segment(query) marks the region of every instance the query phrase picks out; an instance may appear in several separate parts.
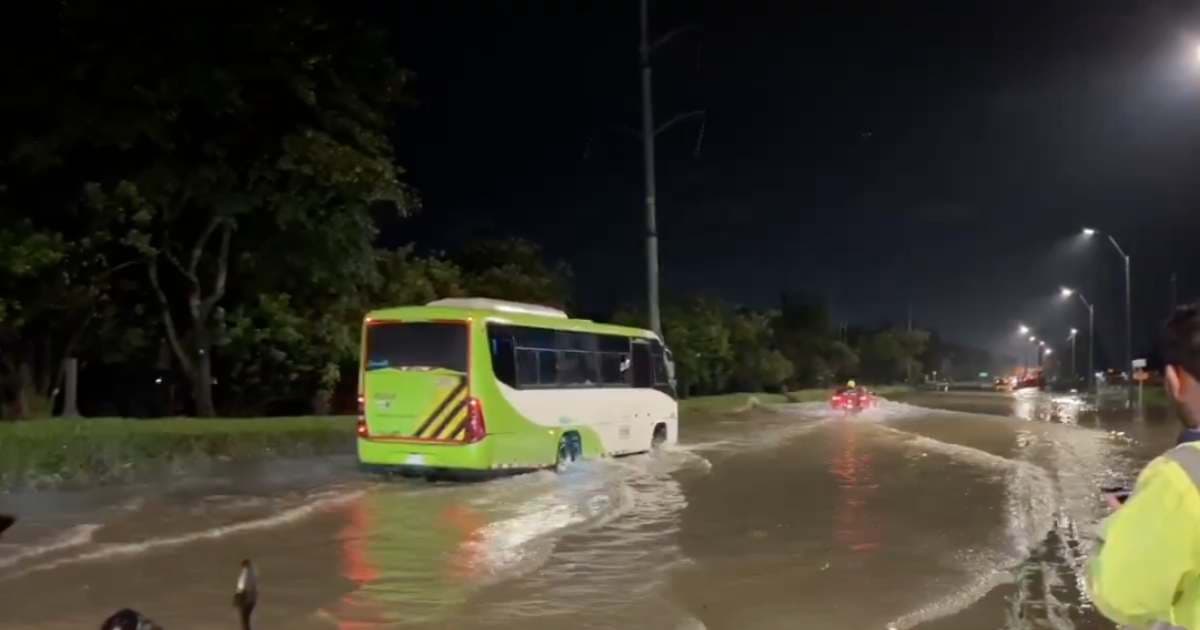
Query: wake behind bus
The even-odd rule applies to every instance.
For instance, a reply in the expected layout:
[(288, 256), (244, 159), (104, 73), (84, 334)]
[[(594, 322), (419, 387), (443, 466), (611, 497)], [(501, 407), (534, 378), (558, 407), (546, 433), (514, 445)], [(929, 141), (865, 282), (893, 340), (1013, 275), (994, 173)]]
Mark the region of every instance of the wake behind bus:
[(645, 452), (678, 441), (678, 407), (673, 385), (674, 366), (669, 351), (653, 331), (570, 318), (561, 310), (537, 305), (478, 298), (436, 300), (426, 305), (374, 310), (364, 318), (358, 396), (357, 451), (360, 464), (367, 470), (411, 476), (469, 479), (564, 467), (579, 459), (621, 456)]

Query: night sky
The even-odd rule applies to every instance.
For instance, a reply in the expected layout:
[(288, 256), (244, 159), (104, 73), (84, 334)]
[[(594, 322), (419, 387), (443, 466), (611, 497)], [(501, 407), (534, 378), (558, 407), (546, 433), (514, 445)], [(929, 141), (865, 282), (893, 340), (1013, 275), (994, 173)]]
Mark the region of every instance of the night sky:
[[(903, 321), (911, 299), (915, 322), (952, 339), (1011, 354), (1018, 320), (1052, 339), (1087, 321), (1083, 308), (1056, 297), (1061, 284), (1079, 286), (1096, 305), (1099, 361), (1119, 361), (1123, 350), (1121, 261), (1104, 240), (1082, 243), (1076, 236), (1084, 224), (1112, 232), (1133, 257), (1135, 349), (1143, 355), (1169, 305), (1169, 273), (1178, 272), (1181, 300), (1200, 295), (1200, 64), (1200, 9), (1196, 2), (1114, 1), (978, 3), (968, 2), (841, 3), (822, 9), (809, 3), (658, 0), (651, 5), (655, 33), (694, 23), (701, 31), (681, 35), (655, 57), (656, 120), (694, 109), (707, 110), (701, 152), (694, 156), (699, 124), (686, 122), (659, 137), (659, 227), (664, 296), (710, 293), (747, 306), (773, 306), (782, 291), (805, 292), (830, 303), (836, 320), (864, 326)], [(400, 158), (425, 202), (420, 217), (386, 227), (386, 241), (449, 249), (471, 236), (525, 236), (576, 269), (576, 309), (593, 314), (643, 300), (642, 182), (638, 124), (637, 14), (635, 0), (589, 2), (382, 2), (369, 11), (394, 34), (398, 60), (416, 72), (418, 106), (400, 116)]]

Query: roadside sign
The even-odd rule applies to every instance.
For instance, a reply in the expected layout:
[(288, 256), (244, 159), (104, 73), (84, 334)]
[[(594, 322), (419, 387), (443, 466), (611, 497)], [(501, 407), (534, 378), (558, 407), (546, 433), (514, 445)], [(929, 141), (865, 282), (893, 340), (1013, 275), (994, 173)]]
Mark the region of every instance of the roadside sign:
[(1143, 391), (1145, 382), (1149, 379), (1149, 374), (1144, 368), (1146, 363), (1145, 359), (1138, 359), (1133, 361), (1133, 370), (1132, 377), (1138, 384), (1138, 408), (1144, 407)]

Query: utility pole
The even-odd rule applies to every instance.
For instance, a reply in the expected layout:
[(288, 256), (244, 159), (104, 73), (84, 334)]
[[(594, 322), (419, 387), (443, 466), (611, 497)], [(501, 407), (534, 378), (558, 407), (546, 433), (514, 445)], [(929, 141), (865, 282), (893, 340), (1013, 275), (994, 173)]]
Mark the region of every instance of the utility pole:
[[(912, 303), (910, 299), (907, 304), (907, 330), (910, 334), (912, 331)], [(910, 357), (906, 364), (906, 375), (908, 383), (912, 384), (913, 380), (911, 372), (912, 365), (915, 359)]]
[[(1125, 354), (1124, 358), (1125, 364), (1119, 372), (1130, 374), (1127, 386), (1127, 402), (1132, 406), (1134, 392), (1132, 374), (1132, 362), (1133, 358), (1132, 351), (1131, 274), (1131, 258), (1119, 244), (1112, 234), (1105, 233), (1110, 243), (1121, 258), (1124, 264), (1125, 304)], [(1086, 237), (1092, 237), (1099, 232), (1095, 229), (1084, 226), (1082, 234)]]
[(1071, 373), (1071, 381), (1073, 385), (1077, 382), (1078, 377), (1076, 355), (1077, 331), (1073, 328), (1070, 337), (1072, 354)]
[(1124, 260), (1125, 282), (1125, 314), (1126, 336), (1126, 360), (1122, 373), (1128, 373), (1127, 398), (1132, 406), (1134, 393), (1133, 384), (1132, 324), (1131, 303), (1131, 285), (1130, 256), (1124, 253), (1114, 239), (1110, 236), (1111, 241), (1121, 254)]
[(1178, 304), (1177, 283), (1177, 273), (1173, 272), (1170, 277), (1170, 310), (1172, 314), (1175, 310)]
[(639, 48), (641, 73), (642, 125), (645, 189), (646, 231), (646, 257), (648, 312), (651, 328), (662, 337), (662, 331), (660, 308), (658, 249), (656, 215), (655, 137), (652, 96), (651, 45), (649, 39), (649, 31), (648, 0), (640, 0), (640, 44)]
[[(1090, 304), (1085, 302), (1088, 309), (1089, 319), (1089, 338), (1088, 342), (1089, 368), (1088, 378), (1089, 386), (1089, 391), (1093, 392), (1097, 392), (1095, 379), (1094, 348), (1094, 307)], [(1082, 300), (1082, 293), (1080, 297)]]

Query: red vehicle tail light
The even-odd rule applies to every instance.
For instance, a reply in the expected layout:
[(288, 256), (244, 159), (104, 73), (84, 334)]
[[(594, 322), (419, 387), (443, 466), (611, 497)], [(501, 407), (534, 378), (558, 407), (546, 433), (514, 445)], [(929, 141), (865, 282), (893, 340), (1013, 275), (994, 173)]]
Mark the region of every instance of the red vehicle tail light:
[(369, 437), (369, 432), (365, 416), (365, 399), (363, 395), (359, 395), (357, 400), (358, 404), (358, 416), (356, 422), (356, 434), (361, 438), (365, 438)]
[(476, 398), (470, 398), (468, 401), (468, 412), (469, 416), (465, 429), (465, 438), (466, 442), (471, 443), (477, 442), (483, 439), (487, 434), (486, 423), (482, 403)]

